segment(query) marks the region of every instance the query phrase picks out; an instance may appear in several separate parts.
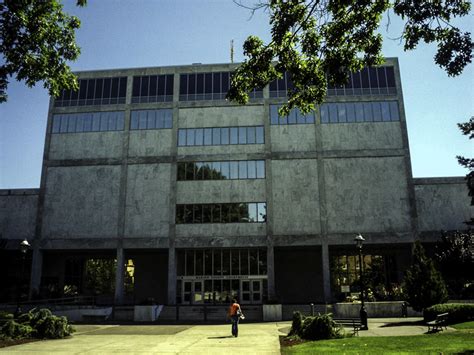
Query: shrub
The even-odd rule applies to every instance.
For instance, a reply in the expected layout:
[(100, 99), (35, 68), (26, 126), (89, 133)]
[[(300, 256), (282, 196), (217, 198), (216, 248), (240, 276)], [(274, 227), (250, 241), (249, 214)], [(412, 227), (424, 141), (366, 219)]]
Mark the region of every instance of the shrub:
[(450, 303), (446, 304), (438, 304), (425, 309), (423, 313), (424, 319), (426, 321), (430, 321), (435, 319), (436, 315), (444, 313), (449, 313), (448, 319), (448, 323), (452, 324), (457, 323), (464, 322), (469, 320), (474, 319), (474, 304), (463, 304)]
[(298, 311), (297, 311), (293, 313), (292, 324), (291, 329), (289, 335), (298, 335), (300, 331), (302, 326), (303, 318), (302, 314)]
[(11, 319), (6, 322), (1, 328), (0, 333), (1, 338), (7, 338), (16, 339), (27, 338), (31, 336), (33, 332), (33, 329), (30, 325), (26, 324), (17, 323), (15, 320)]
[(422, 243), (417, 242), (414, 244), (413, 255), (413, 261), (411, 266), (406, 272), (404, 283), (404, 288), (406, 292), (408, 304), (416, 311), (421, 311), (426, 308), (436, 304), (447, 302), (448, 296), (446, 286), (440, 273), (435, 269), (433, 261), (425, 255), (424, 249), (421, 244)]
[(340, 328), (334, 321), (330, 315), (323, 315), (306, 317), (302, 316), (300, 312), (294, 312), (292, 326), (289, 335), (292, 336), (296, 335), (303, 339), (314, 340), (330, 339), (335, 338), (342, 337)]
[(46, 309), (34, 309), (19, 316), (17, 321), (11, 320), (7, 321), (1, 329), (1, 333), (5, 337), (16, 339), (32, 336), (38, 338), (47, 338), (51, 339), (62, 338), (72, 334), (74, 330), (65, 317), (59, 317), (52, 314), (50, 310)]
[(301, 329), (302, 338), (310, 340), (315, 340), (330, 339), (337, 338), (341, 336), (341, 330), (337, 324), (334, 321), (330, 315), (322, 315), (314, 317), (308, 317), (309, 322), (305, 322), (302, 331)]

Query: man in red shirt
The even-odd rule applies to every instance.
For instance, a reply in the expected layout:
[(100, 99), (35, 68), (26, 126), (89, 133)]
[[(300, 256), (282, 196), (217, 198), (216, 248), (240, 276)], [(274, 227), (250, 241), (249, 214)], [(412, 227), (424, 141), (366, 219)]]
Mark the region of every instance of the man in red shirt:
[(232, 325), (232, 335), (235, 337), (239, 336), (238, 335), (238, 324), (241, 317), (243, 318), (243, 313), (242, 313), (240, 305), (238, 304), (236, 299), (234, 298), (228, 310), (228, 315), (231, 319)]

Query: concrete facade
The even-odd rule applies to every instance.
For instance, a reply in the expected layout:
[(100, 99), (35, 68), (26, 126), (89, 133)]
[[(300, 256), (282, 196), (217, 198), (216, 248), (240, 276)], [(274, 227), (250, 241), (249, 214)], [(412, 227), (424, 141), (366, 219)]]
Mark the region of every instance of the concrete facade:
[[(67, 283), (65, 264), (79, 255), (83, 258), (113, 258), (118, 260), (114, 294), (115, 302), (139, 304), (148, 300), (168, 305), (201, 303), (222, 287), (236, 287), (240, 298), (250, 287), (248, 303), (260, 304), (268, 300), (286, 303), (329, 302), (335, 297), (330, 265), (335, 255), (354, 255), (353, 236), (360, 232), (366, 239), (367, 250), (382, 254), (393, 249), (393, 257), (398, 260), (397, 275), (402, 275), (403, 263), (409, 256), (409, 244), (421, 237), (424, 242), (436, 242), (440, 230), (460, 229), (473, 214), (463, 178), (413, 179), (412, 175), (402, 91), (397, 59), (389, 58), (385, 65), (395, 68), (395, 88), (386, 94), (334, 95), (327, 97), (327, 103), (366, 103), (395, 102), (400, 119), (387, 122), (324, 123), (319, 108), (314, 114), (314, 124), (273, 125), (270, 120), (270, 106), (283, 103), (285, 98), (272, 97), (268, 87), (263, 90), (262, 98), (251, 99), (249, 105), (241, 106), (222, 100), (180, 101), (180, 74), (229, 72), (235, 66), (227, 64), (95, 71), (78, 73), (80, 79), (111, 77), (128, 77), (124, 104), (59, 107), (51, 100), (47, 128), (41, 185), (39, 190), (0, 190), (0, 215), (2, 239), (31, 239), (34, 245), (31, 286), (37, 293), (48, 278), (62, 287)], [(177, 205), (203, 205), (233, 203), (266, 203), (266, 221), (262, 223), (177, 223)], [(181, 181), (177, 179), (180, 162), (265, 161), (265, 178)], [(179, 129), (241, 127), (264, 126), (264, 142), (260, 144), (244, 144), (183, 146), (178, 143)], [(52, 133), (55, 114), (119, 111), (124, 113), (124, 130), (74, 133)], [(213, 259), (238, 254), (238, 266), (241, 273), (244, 261), (257, 255), (259, 271), (246, 270), (244, 276), (228, 275), (221, 269), (222, 277), (207, 276), (195, 265), (194, 276), (182, 271), (190, 261), (182, 261), (192, 252), (194, 263), (200, 264), (200, 252), (210, 252)], [(173, 98), (170, 102), (132, 103), (132, 85), (137, 76), (173, 74)], [(131, 121), (134, 110), (172, 109), (172, 128), (131, 130)], [(123, 277), (128, 260), (133, 260), (135, 277), (132, 295), (127, 300)], [(214, 289), (210, 293), (205, 290), (208, 286)]]

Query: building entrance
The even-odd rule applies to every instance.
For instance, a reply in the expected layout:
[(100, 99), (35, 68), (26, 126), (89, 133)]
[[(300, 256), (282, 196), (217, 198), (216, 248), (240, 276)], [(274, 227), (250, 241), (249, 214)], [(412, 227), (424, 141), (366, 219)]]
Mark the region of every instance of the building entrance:
[(206, 250), (198, 249), (178, 251), (177, 288), (177, 304), (215, 304), (228, 303), (235, 297), (243, 304), (261, 304), (266, 296), (266, 283), (267, 279), (266, 260), (266, 249), (226, 249)]

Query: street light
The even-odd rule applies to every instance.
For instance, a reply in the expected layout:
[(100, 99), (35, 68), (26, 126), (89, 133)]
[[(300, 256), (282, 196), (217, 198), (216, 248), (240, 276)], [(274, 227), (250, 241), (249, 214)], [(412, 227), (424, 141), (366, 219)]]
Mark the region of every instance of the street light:
[(25, 261), (27, 252), (30, 248), (31, 246), (27, 240), (28, 239), (24, 239), (20, 244), (20, 249), (22, 257), (21, 268), (21, 273), (19, 278), (17, 282), (17, 307), (15, 313), (16, 317), (18, 317), (21, 313), (20, 301), (21, 299), (21, 284), (24, 278)]
[(361, 304), (360, 314), (361, 324), (361, 330), (368, 330), (368, 325), (367, 318), (368, 320), (367, 312), (365, 308), (364, 297), (364, 284), (363, 280), (362, 259), (362, 249), (363, 243), (365, 240), (361, 234), (358, 234), (354, 239), (357, 248), (359, 253), (359, 262), (360, 280), (360, 284), (361, 288), (360, 292)]

